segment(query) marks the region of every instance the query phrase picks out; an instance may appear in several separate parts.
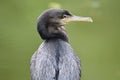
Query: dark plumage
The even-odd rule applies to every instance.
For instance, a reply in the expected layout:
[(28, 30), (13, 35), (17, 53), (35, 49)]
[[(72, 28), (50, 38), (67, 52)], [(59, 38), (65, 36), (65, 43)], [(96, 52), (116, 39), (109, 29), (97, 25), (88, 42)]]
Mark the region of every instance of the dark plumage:
[(39, 18), (38, 21), (37, 25), (37, 29), (42, 39), (47, 40), (51, 39), (52, 37), (52, 39), (55, 38), (59, 38), (66, 41), (68, 40), (65, 30), (62, 28), (64, 26), (64, 22), (63, 24), (60, 20), (68, 16), (68, 17), (71, 16), (72, 16), (69, 12), (65, 10), (51, 9), (49, 10), (48, 10), (43, 13), (42, 14)]
[[(49, 9), (42, 13), (38, 20), (37, 27), (37, 29), (42, 39), (45, 40), (40, 46), (36, 52), (33, 55), (31, 59), (31, 63), (30, 67), (31, 73), (31, 80), (80, 80), (81, 76), (81, 68), (80, 63), (78, 58), (74, 52), (72, 48), (68, 42), (68, 38), (66, 32), (64, 28), (64, 24), (65, 26), (66, 22), (70, 22), (71, 20), (75, 21), (72, 14), (65, 10), (57, 9)], [(77, 21), (79, 20), (77, 19), (76, 19)]]

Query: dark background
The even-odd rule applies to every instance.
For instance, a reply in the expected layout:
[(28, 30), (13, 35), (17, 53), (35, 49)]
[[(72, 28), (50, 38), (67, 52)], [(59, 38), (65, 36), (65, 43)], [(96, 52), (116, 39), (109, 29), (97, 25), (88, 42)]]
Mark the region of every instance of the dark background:
[(120, 15), (120, 1), (118, 0), (55, 0), (51, 2), (51, 0), (0, 0), (0, 80), (30, 80), (30, 72), (29, 68), (30, 64), (30, 59), (32, 55), (37, 49), (42, 42), (42, 41), (37, 32), (36, 28), (36, 24), (37, 18), (40, 14), (42, 12), (46, 9), (51, 8), (59, 8), (66, 9), (73, 13), (77, 15), (84, 16), (90, 16), (92, 17), (94, 21), (93, 23), (83, 22), (78, 22), (74, 23), (72, 22), (66, 25), (66, 28), (69, 36), (70, 42), (70, 43), (79, 57), (81, 58), (82, 68), (82, 80), (120, 80)]

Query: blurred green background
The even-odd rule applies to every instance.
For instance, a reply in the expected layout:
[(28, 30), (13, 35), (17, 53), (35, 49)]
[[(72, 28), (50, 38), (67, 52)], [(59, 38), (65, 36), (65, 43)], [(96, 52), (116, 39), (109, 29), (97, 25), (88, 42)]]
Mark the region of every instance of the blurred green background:
[(82, 80), (120, 80), (120, 15), (120, 5), (120, 1), (118, 0), (52, 0), (54, 1), (48, 0), (0, 0), (0, 80), (30, 80), (30, 72), (29, 67), (30, 59), (33, 53), (37, 50), (38, 46), (42, 43), (42, 41), (37, 32), (36, 28), (36, 24), (37, 18), (40, 14), (42, 12), (46, 9), (53, 7), (58, 8), (66, 9), (73, 13), (74, 14), (84, 16), (91, 16), (95, 22), (91, 23), (83, 22), (70, 23), (66, 25), (66, 28), (69, 36), (70, 42), (70, 43), (79, 57), (81, 58), (82, 68)]

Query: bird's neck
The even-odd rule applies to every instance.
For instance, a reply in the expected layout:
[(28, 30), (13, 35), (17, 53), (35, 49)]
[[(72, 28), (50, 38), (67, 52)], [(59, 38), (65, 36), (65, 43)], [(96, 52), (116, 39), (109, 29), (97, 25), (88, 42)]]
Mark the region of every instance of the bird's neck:
[(67, 37), (55, 37), (53, 38), (48, 39), (44, 40), (47, 42), (52, 41), (57, 41), (61, 40), (67, 42), (68, 43), (69, 42)]
[(48, 27), (48, 32), (49, 36), (48, 40), (51, 39), (52, 40), (56, 39), (60, 39), (64, 41), (68, 42), (68, 35), (66, 33), (66, 29), (65, 31), (64, 25), (63, 25), (59, 23), (50, 23)]

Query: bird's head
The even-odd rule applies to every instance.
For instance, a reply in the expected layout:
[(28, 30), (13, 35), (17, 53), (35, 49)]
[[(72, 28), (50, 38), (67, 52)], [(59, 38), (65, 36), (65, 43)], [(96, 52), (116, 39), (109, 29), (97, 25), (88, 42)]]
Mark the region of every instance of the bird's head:
[(66, 23), (73, 21), (85, 21), (92, 22), (92, 19), (89, 17), (80, 17), (73, 15), (69, 12), (67, 10), (57, 9), (49, 9), (45, 11), (38, 17), (37, 29), (42, 39), (46, 40), (53, 39), (61, 39), (65, 41), (69, 41), (68, 40), (64, 26)]

